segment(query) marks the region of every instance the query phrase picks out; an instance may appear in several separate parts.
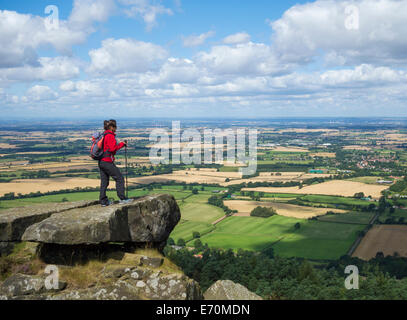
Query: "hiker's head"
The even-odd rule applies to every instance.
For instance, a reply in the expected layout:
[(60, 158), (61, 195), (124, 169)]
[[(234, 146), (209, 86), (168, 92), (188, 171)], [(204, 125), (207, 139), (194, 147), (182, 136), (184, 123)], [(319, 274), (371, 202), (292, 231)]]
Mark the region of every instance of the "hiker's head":
[(114, 132), (117, 130), (117, 124), (116, 120), (111, 120), (107, 121), (107, 119), (104, 123), (105, 130), (110, 130)]

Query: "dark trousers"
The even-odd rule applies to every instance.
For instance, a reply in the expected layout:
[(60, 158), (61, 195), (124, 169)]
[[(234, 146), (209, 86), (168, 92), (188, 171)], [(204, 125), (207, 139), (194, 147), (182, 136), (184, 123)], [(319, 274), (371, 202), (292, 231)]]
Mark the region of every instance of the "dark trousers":
[(100, 192), (100, 202), (103, 204), (108, 202), (108, 198), (106, 195), (106, 191), (109, 185), (110, 176), (116, 181), (116, 188), (118, 197), (122, 200), (126, 199), (125, 194), (125, 182), (123, 176), (120, 171), (115, 164), (103, 161), (99, 161), (99, 165), (101, 181)]

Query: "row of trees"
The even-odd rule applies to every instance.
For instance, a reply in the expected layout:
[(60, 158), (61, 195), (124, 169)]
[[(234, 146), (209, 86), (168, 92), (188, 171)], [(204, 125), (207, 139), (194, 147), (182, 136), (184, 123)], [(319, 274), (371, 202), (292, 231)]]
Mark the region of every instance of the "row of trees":
[(208, 204), (221, 208), (225, 213), (227, 215), (238, 212), (236, 211), (231, 209), (224, 205), (223, 198), (222, 196), (211, 196), (208, 200)]
[[(175, 250), (167, 246), (164, 254), (184, 270), (185, 274), (199, 282), (204, 291), (218, 280), (231, 280), (244, 286), (266, 299), (284, 300), (288, 299), (303, 300), (321, 300), (392, 299), (407, 299), (407, 259), (378, 257), (370, 262), (364, 262), (358, 259), (346, 257), (327, 265), (314, 266), (306, 260), (275, 257), (269, 254), (259, 253), (240, 250), (236, 253), (230, 250), (205, 249), (202, 255), (202, 259), (194, 257), (197, 251)], [(358, 265), (361, 277), (359, 290), (345, 290), (344, 281), (347, 276), (344, 272), (346, 265)]]

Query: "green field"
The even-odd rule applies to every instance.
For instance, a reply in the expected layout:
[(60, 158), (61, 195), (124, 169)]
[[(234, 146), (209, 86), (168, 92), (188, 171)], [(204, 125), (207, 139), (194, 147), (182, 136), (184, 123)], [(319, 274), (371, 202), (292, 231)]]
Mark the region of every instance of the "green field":
[(190, 221), (194, 221), (207, 222), (211, 223), (224, 216), (225, 214), (222, 209), (208, 204), (188, 202), (189, 203), (181, 204), (180, 207), (181, 211), (182, 219)]
[(277, 241), (286, 234), (294, 230), (295, 219), (290, 220), (280, 216), (273, 216), (273, 217), (266, 219), (250, 217), (230, 217), (218, 224), (213, 232), (201, 238), (203, 243), (208, 243), (209, 246), (227, 249), (237, 249), (241, 248), (255, 251), (264, 249), (264, 248)]
[(302, 223), (300, 230), (287, 236), (273, 247), (277, 255), (285, 257), (300, 257), (317, 260), (322, 259), (330, 260), (337, 259), (346, 254), (356, 239), (359, 231), (364, 230), (365, 225), (334, 223), (330, 223), (315, 221), (307, 221)]
[(373, 217), (374, 213), (368, 212), (350, 212), (348, 213), (331, 215), (327, 215), (319, 217), (318, 216), (318, 221), (332, 222), (341, 223), (362, 224), (365, 225), (369, 224), (369, 223)]
[(258, 165), (267, 165), (278, 164), (283, 162), (287, 164), (295, 164), (304, 165), (311, 164), (314, 162), (311, 160), (260, 160), (259, 162), (258, 160)]
[[(302, 196), (301, 194), (293, 194), (275, 193), (264, 193), (263, 197), (266, 198), (298, 198)], [(255, 196), (259, 196), (259, 192), (254, 192)], [(246, 194), (248, 193), (246, 190)]]
[(207, 200), (211, 195), (211, 193), (200, 193), (200, 194), (191, 196), (181, 201), (177, 201), (180, 207), (182, 220), (176, 227), (170, 236), (176, 241), (180, 238), (182, 238), (186, 241), (192, 240), (192, 232), (196, 231), (202, 234), (209, 232), (216, 228), (211, 224), (225, 215), (224, 211), (217, 207), (207, 204)]
[(388, 210), (383, 214), (379, 216), (379, 221), (383, 223), (389, 218), (393, 218), (397, 220), (400, 218), (404, 218), (406, 223), (407, 221), (407, 210), (400, 209), (396, 209), (394, 213), (392, 214), (389, 213)]
[(214, 230), (216, 226), (214, 226), (209, 223), (202, 222), (192, 221), (181, 220), (181, 221), (176, 227), (169, 237), (173, 238), (176, 241), (181, 238), (188, 242), (192, 240), (192, 233), (196, 231), (203, 235)]
[[(264, 193), (263, 198), (296, 198), (300, 200), (314, 204), (321, 204), (344, 205), (354, 205), (367, 206), (370, 204), (376, 202), (371, 202), (363, 200), (347, 197), (336, 196), (322, 195), (303, 195), (299, 194), (277, 193)], [(260, 192), (254, 192), (254, 195), (258, 196)], [(245, 194), (247, 195), (248, 193), (246, 190)]]
[[(363, 230), (365, 226), (356, 224), (354, 225), (339, 223), (329, 223), (317, 221), (307, 221), (279, 216), (274, 216), (267, 219), (248, 217), (231, 217), (219, 223), (214, 231), (201, 238), (202, 242), (214, 247), (236, 250), (240, 248), (248, 250), (258, 251), (271, 246), (273, 247), (277, 255), (285, 257), (300, 257), (318, 260), (329, 260), (336, 259), (347, 253), (357, 236), (357, 232)], [(299, 222), (301, 226), (300, 230), (295, 230), (294, 225)]]
[(320, 195), (305, 195), (298, 198), (303, 201), (307, 201), (313, 203), (321, 203), (339, 205), (343, 204), (344, 205), (354, 205), (367, 206), (372, 203), (375, 203), (373, 202), (367, 201), (353, 198), (336, 196)]
[[(347, 180), (355, 182), (359, 182), (369, 184), (374, 184), (379, 185), (377, 182), (377, 180), (384, 179), (383, 177), (373, 176), (368, 176), (364, 177), (359, 177), (348, 179)], [(386, 178), (385, 180), (394, 180), (392, 179)]]

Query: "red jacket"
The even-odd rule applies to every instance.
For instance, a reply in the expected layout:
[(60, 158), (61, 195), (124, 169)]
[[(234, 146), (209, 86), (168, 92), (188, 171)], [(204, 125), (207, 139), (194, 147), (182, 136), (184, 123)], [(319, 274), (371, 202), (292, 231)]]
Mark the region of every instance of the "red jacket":
[(115, 155), (118, 150), (122, 149), (125, 145), (122, 141), (120, 144), (117, 144), (116, 137), (115, 139), (116, 134), (109, 130), (106, 130), (104, 133), (105, 135), (103, 144), (104, 148), (104, 152), (107, 152), (111, 155), (100, 160), (103, 161), (113, 163), (115, 159)]

